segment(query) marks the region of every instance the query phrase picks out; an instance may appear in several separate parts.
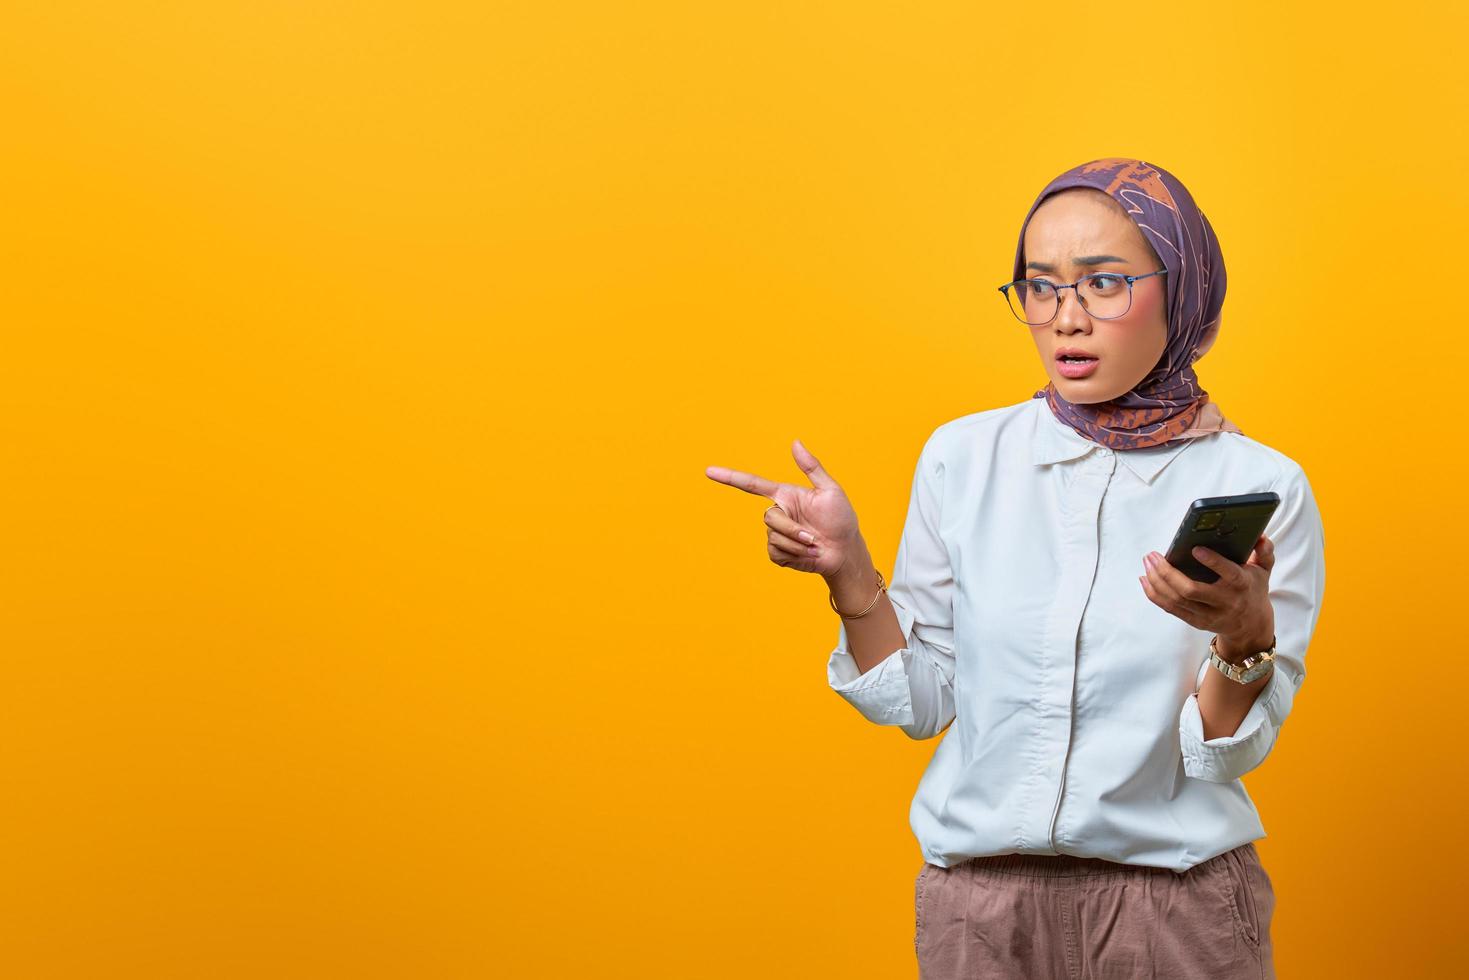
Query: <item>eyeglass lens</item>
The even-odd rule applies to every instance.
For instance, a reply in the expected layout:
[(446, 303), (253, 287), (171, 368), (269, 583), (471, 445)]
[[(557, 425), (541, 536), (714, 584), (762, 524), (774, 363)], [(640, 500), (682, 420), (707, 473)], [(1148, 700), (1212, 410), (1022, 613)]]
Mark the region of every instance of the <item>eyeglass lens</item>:
[[(1121, 275), (1098, 273), (1083, 278), (1076, 285), (1077, 298), (1091, 315), (1104, 319), (1122, 316), (1131, 308), (1131, 286)], [(1023, 280), (1015, 283), (1006, 293), (1012, 312), (1022, 321), (1032, 325), (1049, 323), (1056, 314), (1061, 290), (1045, 280)]]

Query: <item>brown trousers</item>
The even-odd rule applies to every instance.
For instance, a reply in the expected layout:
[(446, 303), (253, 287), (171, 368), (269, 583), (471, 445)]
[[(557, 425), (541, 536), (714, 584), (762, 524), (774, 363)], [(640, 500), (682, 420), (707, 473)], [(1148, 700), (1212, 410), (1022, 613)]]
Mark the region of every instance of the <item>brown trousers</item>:
[(974, 858), (947, 869), (926, 862), (916, 881), (916, 947), (920, 980), (1194, 980), (1275, 980), (1269, 931), (1275, 903), (1274, 891), (1253, 843), (1247, 843), (1178, 873), (1169, 869), (1120, 864), (1092, 858), (1015, 854)]

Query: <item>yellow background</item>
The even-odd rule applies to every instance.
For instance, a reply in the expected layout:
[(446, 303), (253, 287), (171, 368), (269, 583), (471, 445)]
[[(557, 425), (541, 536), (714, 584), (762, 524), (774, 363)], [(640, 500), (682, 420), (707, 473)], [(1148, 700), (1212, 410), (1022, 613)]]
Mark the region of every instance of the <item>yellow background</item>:
[(880, 567), (890, 570), (918, 448), (939, 422), (1023, 399), (1046, 380), (1027, 333), (1001, 305), (1020, 218), (1057, 172), (1097, 156), (1138, 155), (1187, 183), (1221, 236), (1231, 282), (1221, 338), (1198, 372), (1229, 418), (1306, 467), (1327, 524), (1329, 586), (1302, 696), (1272, 758), (1247, 780), (1270, 834), (1259, 846), (1280, 898), (1273, 934), (1282, 977), (1447, 977), (1462, 968), (1464, 888), (1462, 397), (1465, 343), (1465, 20), (1448, 4), (1123, 6), (824, 3), (72, 2), (9, 2), (0, 36), (4, 464), (0, 975), (17, 978), (912, 977), (912, 789), (935, 746), (867, 723), (825, 685), (836, 625), (820, 579), (776, 568), (764, 554), (763, 501), (706, 479), (710, 463), (798, 480), (789, 443), (800, 436), (853, 497)]

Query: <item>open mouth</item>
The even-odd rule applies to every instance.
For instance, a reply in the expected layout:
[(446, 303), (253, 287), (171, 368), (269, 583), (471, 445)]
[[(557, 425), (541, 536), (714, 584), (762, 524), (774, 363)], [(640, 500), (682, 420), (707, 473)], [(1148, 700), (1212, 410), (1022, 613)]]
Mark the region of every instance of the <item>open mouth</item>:
[(1083, 349), (1067, 347), (1057, 349), (1056, 360), (1066, 363), (1085, 363), (1099, 359)]

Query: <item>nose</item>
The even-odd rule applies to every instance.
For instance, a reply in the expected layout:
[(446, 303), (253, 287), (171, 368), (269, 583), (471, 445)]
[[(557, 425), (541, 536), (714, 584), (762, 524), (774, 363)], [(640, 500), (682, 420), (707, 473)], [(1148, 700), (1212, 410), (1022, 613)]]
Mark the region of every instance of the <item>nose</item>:
[(1059, 307), (1054, 321), (1057, 331), (1071, 333), (1081, 329), (1090, 329), (1091, 316), (1082, 308), (1076, 289), (1064, 289), (1059, 292)]

